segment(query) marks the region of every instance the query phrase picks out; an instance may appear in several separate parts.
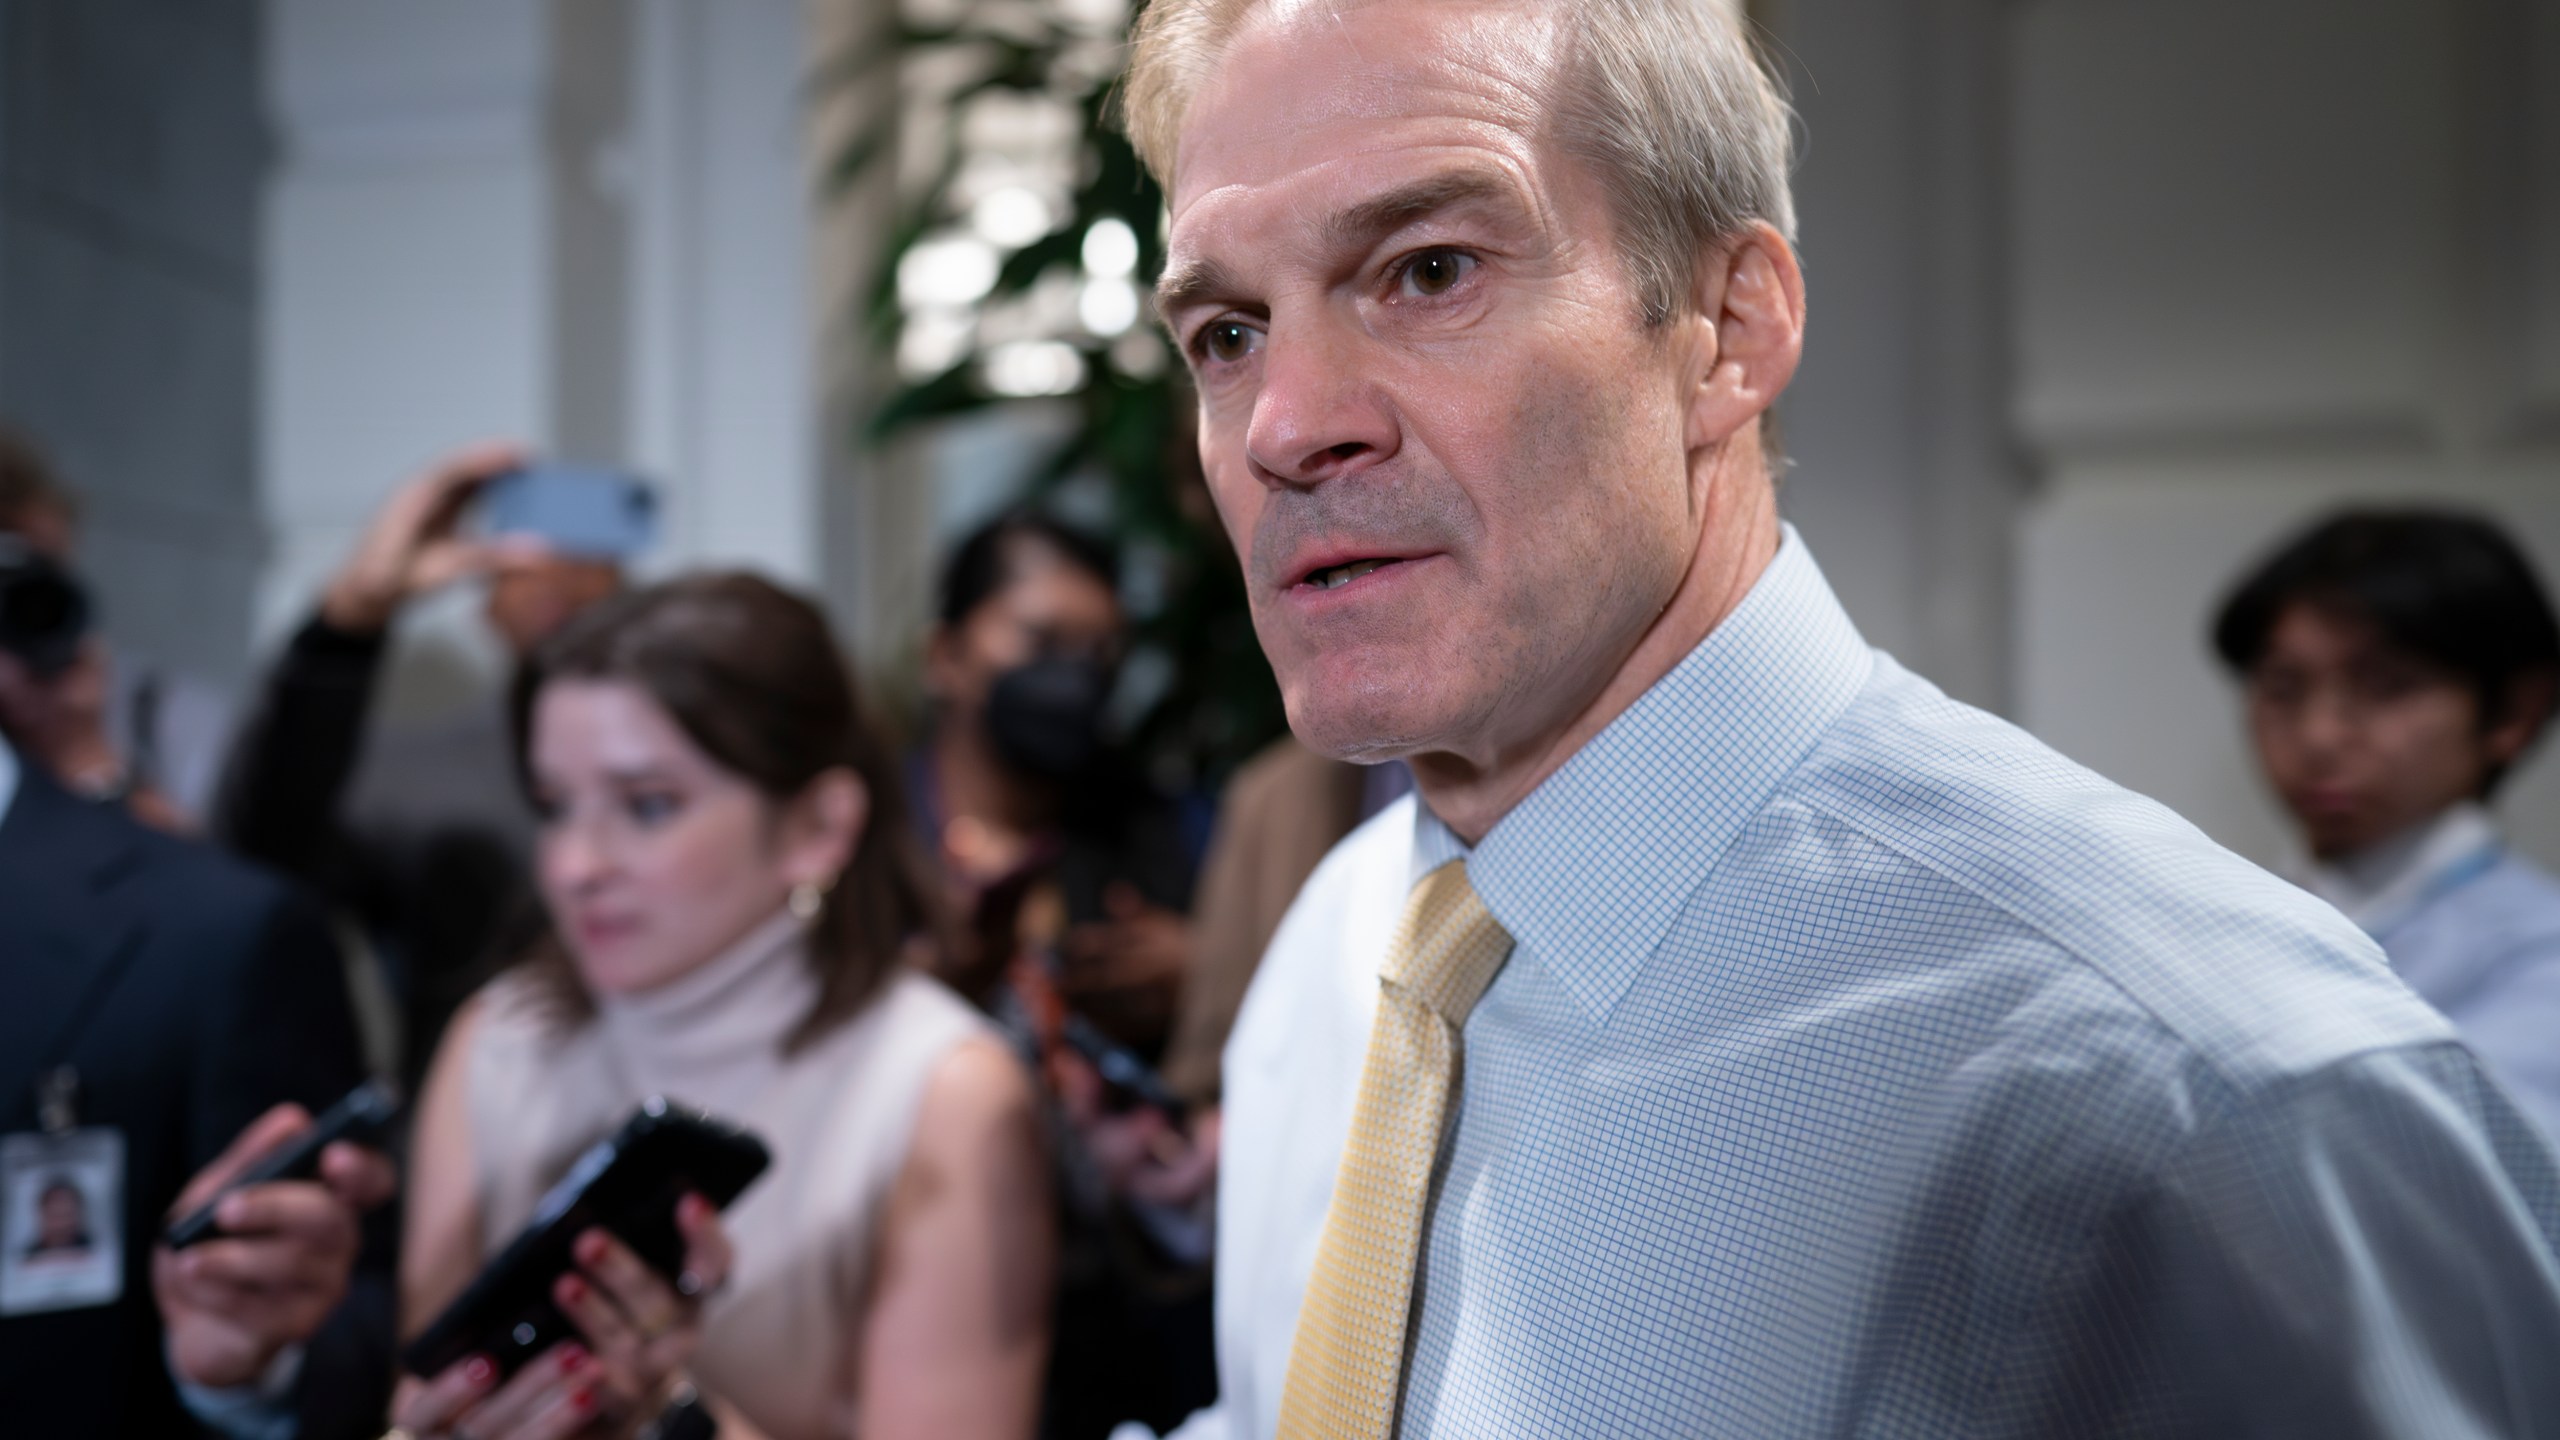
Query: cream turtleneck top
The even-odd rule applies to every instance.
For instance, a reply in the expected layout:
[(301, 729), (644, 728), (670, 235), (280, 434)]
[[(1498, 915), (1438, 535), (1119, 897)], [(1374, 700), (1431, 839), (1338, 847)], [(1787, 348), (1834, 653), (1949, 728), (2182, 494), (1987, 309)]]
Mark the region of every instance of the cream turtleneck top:
[(700, 968), (648, 993), (600, 1000), (594, 1020), (567, 1025), (544, 1011), (522, 973), (504, 975), (484, 990), (467, 1073), (469, 1117), (484, 1254), (494, 1254), (525, 1223), (542, 1193), (584, 1149), (611, 1132), (652, 1093), (699, 1107), (761, 1135), (775, 1155), (773, 1165), (724, 1217), (738, 1260), (730, 1285), (710, 1303), (694, 1378), (776, 1440), (816, 1440), (855, 1434), (856, 1361), (878, 1218), (904, 1159), (930, 1074), (955, 1046), (992, 1028), (937, 981), (902, 970), (865, 1009), (786, 1058), (782, 1046), (817, 997), (798, 922), (782, 914)]

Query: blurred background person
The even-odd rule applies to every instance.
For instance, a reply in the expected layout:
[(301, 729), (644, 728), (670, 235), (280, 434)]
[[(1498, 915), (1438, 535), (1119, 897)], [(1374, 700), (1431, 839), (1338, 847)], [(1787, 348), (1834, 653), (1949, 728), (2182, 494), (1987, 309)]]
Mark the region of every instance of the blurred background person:
[(1189, 1255), (1211, 1240), (1223, 1089), (1222, 1052), (1261, 959), (1291, 902), (1332, 846), (1411, 787), (1411, 773), (1400, 761), (1368, 767), (1333, 761), (1284, 736), (1254, 756), (1224, 789), (1202, 868), (1193, 921), (1195, 948), (1160, 1071), (1166, 1090), (1185, 1110), (1178, 1115), (1113, 1094), (1081, 1056), (1062, 1055), (1050, 1066), (1066, 1120), (1109, 1194), (1153, 1220), (1164, 1247)]
[[(516, 691), (521, 772), (540, 820), (537, 874), (552, 933), (462, 1010), (439, 1049), (419, 1116), (403, 1269), (403, 1326), (420, 1329), (527, 1220), (544, 1189), (650, 1094), (672, 1094), (754, 1131), (773, 1149), (774, 1168), (721, 1220), (697, 1204), (685, 1220), (704, 1274), (728, 1267), (731, 1283), (700, 1306), (608, 1256), (580, 1252), (585, 1269), (555, 1293), (586, 1333), (586, 1351), (532, 1364), (495, 1395), (463, 1367), (411, 1392), (399, 1413), (412, 1431), (505, 1440), (533, 1417), (585, 1403), (611, 1433), (634, 1433), (657, 1415), (680, 1377), (699, 1386), (725, 1437), (1028, 1436), (1046, 1347), (1050, 1232), (1034, 1090), (987, 1022), (922, 970), (932, 961), (934, 904), (915, 857), (891, 753), (864, 713), (826, 622), (809, 603), (751, 575), (711, 573), (631, 593), (582, 616), (534, 653)], [(639, 1353), (605, 1296), (665, 1335)]]
[(2449, 1017), (2547, 1132), (2560, 1136), (2560, 882), (2506, 845), (2491, 807), (2506, 779), (2547, 728), (2560, 678), (2560, 626), (2528, 559), (2494, 523), (2463, 511), (2411, 508), (2343, 512), (2292, 538), (2243, 577), (2223, 605), (2211, 631), (2214, 649), (2245, 685), (2249, 734), (2266, 780), (2296, 825), (2301, 847), (2290, 874), (2372, 934), (2411, 987)]
[(1400, 761), (1367, 767), (1328, 759), (1285, 736), (1267, 747), (1237, 772), (1221, 795), (1217, 821), (1204, 859), (1194, 918), (1195, 952), (1161, 1068), (1173, 1092), (1194, 1107), (1215, 1107), (1220, 1097), (1220, 1055), (1254, 973), (1289, 904), (1327, 852), (1362, 822), (1411, 789), (1411, 774)]
[[(195, 829), (209, 797), (229, 723), (228, 705), (212, 686), (129, 653), (115, 654), (94, 630), (83, 636), (77, 653), (59, 672), (39, 678), (0, 668), (0, 709), (31, 757), (77, 794), (125, 802), (138, 819), (180, 834)], [(68, 569), (75, 568), (80, 505), (29, 439), (0, 424), (0, 536), (13, 537), (30, 551)]]
[[(337, 1145), (324, 1158), (321, 1181), (253, 1187), (228, 1204), (223, 1235), (175, 1256), (157, 1244), (171, 1214), (207, 1199), (253, 1158), (296, 1133), (362, 1076), (339, 954), (316, 907), (270, 876), (207, 847), (153, 831), (118, 806), (77, 796), (23, 754), (0, 723), (0, 996), (0, 1317), (0, 1406), (11, 1434), (153, 1438), (198, 1433), (198, 1419), (311, 1439), (371, 1433), (387, 1385), (388, 1276), (357, 1286), (358, 1212), (380, 1203), (392, 1188), (388, 1162)], [(20, 1193), (69, 1182), (81, 1201), (82, 1252), (53, 1256), (44, 1276), (18, 1275), (42, 1216)], [(0, 638), (23, 648), (26, 564), (0, 553)]]
[(1131, 1414), (1177, 1419), (1214, 1393), (1204, 1197), (1215, 1146), (1145, 1149), (1167, 1127), (1134, 1122), (1108, 1137), (1181, 1170), (1181, 1186), (1156, 1178), (1157, 1207), (1131, 1192), (1140, 1162), (1089, 1147), (1108, 1100), (1089, 1064), (1062, 1036), (1072, 1014), (1145, 1065), (1161, 1057), (1191, 964), (1194, 863), (1178, 810), (1112, 742), (1109, 710), (1126, 636), (1112, 551), (1085, 533), (1037, 512), (1012, 512), (982, 524), (950, 553), (924, 663), (927, 733), (908, 761), (920, 836), (938, 859), (947, 897), (966, 920), (963, 987), (1005, 1020), (1051, 1084), (1062, 1235), (1053, 1359), (1044, 1402), (1043, 1434), (1053, 1440), (1101, 1436)]
[(1028, 895), (1009, 896), (1030, 939), (1058, 960), (1055, 982), (1066, 1001), (1151, 1061), (1163, 1048), (1193, 948), (1187, 922), (1196, 860), (1185, 840), (1180, 813), (1110, 741), (1110, 704), (1126, 637), (1115, 560), (1107, 545), (1055, 519), (1025, 511), (1002, 516), (977, 528), (954, 549), (942, 574), (937, 621), (928, 639), (923, 680), (929, 713), (925, 739), (908, 760), (921, 834), (964, 911), (1007, 882), (1027, 883)]
[(621, 588), (619, 559), (554, 553), (521, 537), (488, 535), (473, 527), (473, 502), (492, 481), (525, 463), (516, 446), (492, 445), (459, 452), (395, 492), (272, 663), (229, 759), (214, 823), (219, 837), (238, 850), (304, 880), (347, 911), (379, 954), (401, 1008), (400, 1069), (413, 1082), (455, 1007), (536, 924), (529, 881), (534, 821), (515, 778), (500, 686), (444, 713), (412, 721), (377, 721), (375, 712), (398, 617), (420, 599), (467, 580), (486, 585), (485, 620), (511, 656), (521, 657), (577, 614)]

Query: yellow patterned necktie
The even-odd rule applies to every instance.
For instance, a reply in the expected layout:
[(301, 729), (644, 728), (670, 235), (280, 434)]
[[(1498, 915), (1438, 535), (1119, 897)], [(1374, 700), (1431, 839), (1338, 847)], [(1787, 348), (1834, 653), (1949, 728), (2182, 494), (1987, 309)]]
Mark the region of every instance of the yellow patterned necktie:
[(1508, 956), (1513, 943), (1473, 891), (1459, 859), (1436, 868), (1415, 886), (1381, 975), (1382, 988), (1350, 1132), (1294, 1339), (1279, 1415), (1279, 1440), (1387, 1440), (1395, 1425), (1414, 1279), (1429, 1191), (1460, 1059), (1460, 1036), (1465, 1020)]

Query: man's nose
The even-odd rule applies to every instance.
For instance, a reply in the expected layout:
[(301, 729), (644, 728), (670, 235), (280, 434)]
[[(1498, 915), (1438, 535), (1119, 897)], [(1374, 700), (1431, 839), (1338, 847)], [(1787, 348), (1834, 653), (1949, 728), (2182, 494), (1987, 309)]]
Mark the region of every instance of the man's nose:
[(2353, 701), (2334, 686), (2323, 686), (2314, 691), (2302, 706), (2297, 723), (2298, 738), (2307, 750), (2323, 758), (2332, 757), (2350, 743), (2357, 729), (2358, 711)]
[(1376, 357), (1362, 336), (1324, 316), (1285, 322), (1276, 315), (1265, 341), (1261, 380), (1246, 438), (1247, 456), (1257, 477), (1270, 487), (1305, 488), (1353, 475), (1394, 456), (1400, 429), (1374, 369)]

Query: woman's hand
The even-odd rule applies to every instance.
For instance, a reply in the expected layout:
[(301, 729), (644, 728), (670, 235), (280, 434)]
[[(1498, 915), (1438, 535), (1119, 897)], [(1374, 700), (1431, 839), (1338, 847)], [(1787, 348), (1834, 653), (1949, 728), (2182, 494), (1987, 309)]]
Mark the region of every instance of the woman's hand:
[(686, 1195), (677, 1207), (677, 1221), (688, 1243), (684, 1269), (672, 1284), (612, 1236), (601, 1229), (590, 1229), (575, 1243), (579, 1272), (562, 1277), (554, 1287), (554, 1299), (582, 1332), (602, 1374), (601, 1396), (607, 1414), (649, 1420), (665, 1407), (700, 1343), (701, 1302), (726, 1282), (734, 1257), (715, 1208), (699, 1196)]
[(496, 1368), (486, 1357), (472, 1356), (426, 1382), (406, 1381), (395, 1404), (395, 1435), (408, 1440), (561, 1440), (592, 1431), (601, 1417), (602, 1369), (582, 1345), (566, 1341), (532, 1360), (502, 1386), (495, 1386)]
[(462, 1436), (462, 1440), (557, 1440), (567, 1436), (635, 1434), (665, 1408), (699, 1345), (702, 1301), (726, 1282), (734, 1259), (714, 1206), (690, 1194), (677, 1205), (677, 1221), (688, 1245), (684, 1269), (673, 1283), (660, 1276), (618, 1239), (600, 1229), (589, 1229), (574, 1244), (577, 1269), (555, 1281), (553, 1298), (583, 1338), (556, 1346), (493, 1390), (494, 1366), (475, 1356), (405, 1394), (397, 1410), (400, 1427), (419, 1439)]

